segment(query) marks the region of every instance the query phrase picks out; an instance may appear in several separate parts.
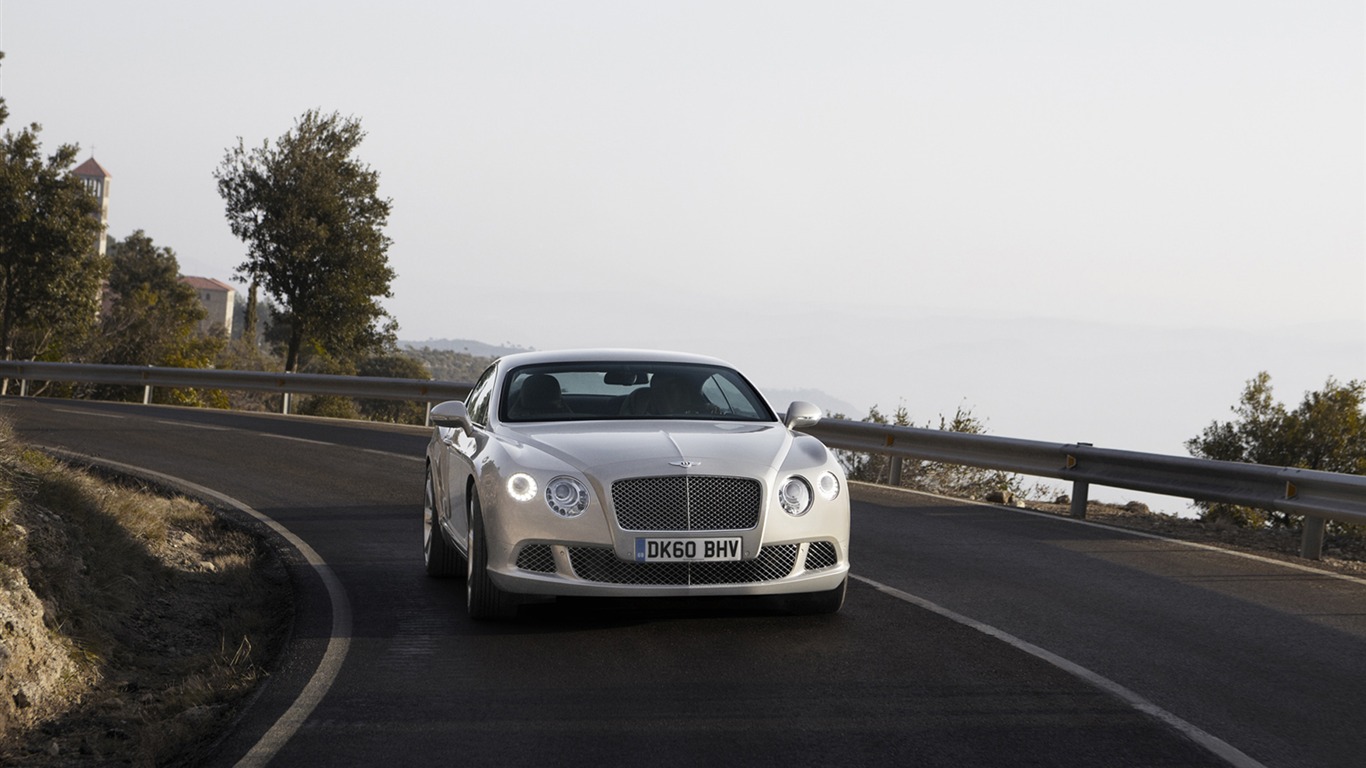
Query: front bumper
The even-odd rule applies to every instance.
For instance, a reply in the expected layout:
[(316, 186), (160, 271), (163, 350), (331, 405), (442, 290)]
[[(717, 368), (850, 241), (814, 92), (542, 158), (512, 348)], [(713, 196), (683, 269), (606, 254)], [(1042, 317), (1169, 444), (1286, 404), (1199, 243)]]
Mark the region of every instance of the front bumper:
[(831, 540), (814, 541), (763, 546), (757, 557), (748, 560), (713, 562), (660, 562), (640, 563), (620, 559), (613, 548), (599, 545), (572, 545), (544, 542), (524, 542), (509, 568), (490, 569), (490, 577), (499, 588), (512, 593), (557, 596), (638, 596), (642, 597), (772, 595), (826, 591), (837, 588), (850, 570), (838, 542)]
[[(516, 594), (548, 596), (640, 596), (644, 597), (774, 595), (829, 591), (839, 587), (848, 574), (849, 510), (847, 495), (828, 500), (817, 496), (807, 513), (795, 517), (779, 509), (776, 487), (785, 474), (771, 468), (712, 475), (649, 476), (630, 467), (613, 477), (590, 476), (591, 500), (584, 514), (566, 519), (551, 512), (540, 498), (518, 503), (502, 492), (501, 479), (482, 488), (490, 579), (503, 591)], [(738, 539), (741, 559), (710, 562), (637, 562), (637, 539)], [(677, 517), (678, 499), (670, 501), (659, 488), (686, 477), (686, 515)], [(644, 494), (629, 498), (614, 492), (616, 480), (634, 489), (639, 480), (652, 486)], [(807, 471), (814, 476), (825, 468)]]

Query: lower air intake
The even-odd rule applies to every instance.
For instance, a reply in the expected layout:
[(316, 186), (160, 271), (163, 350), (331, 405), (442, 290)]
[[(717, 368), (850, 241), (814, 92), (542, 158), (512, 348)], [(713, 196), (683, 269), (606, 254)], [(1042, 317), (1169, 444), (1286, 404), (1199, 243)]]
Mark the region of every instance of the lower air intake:
[(791, 574), (800, 545), (792, 544), (763, 547), (758, 557), (752, 560), (717, 562), (681, 562), (641, 563), (620, 560), (612, 549), (593, 547), (569, 547), (569, 553), (575, 574), (586, 581), (615, 584), (672, 586), (748, 584), (779, 580)]

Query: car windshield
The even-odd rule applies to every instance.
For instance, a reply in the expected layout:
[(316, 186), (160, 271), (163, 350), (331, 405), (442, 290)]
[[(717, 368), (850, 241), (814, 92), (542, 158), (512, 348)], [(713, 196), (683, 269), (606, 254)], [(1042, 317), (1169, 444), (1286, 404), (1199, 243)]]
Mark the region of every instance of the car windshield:
[(678, 419), (756, 421), (776, 421), (776, 417), (759, 393), (737, 371), (721, 366), (682, 363), (616, 362), (612, 363), (566, 363), (529, 365), (512, 370), (505, 378), (498, 417), (505, 422), (597, 420), (610, 419)]

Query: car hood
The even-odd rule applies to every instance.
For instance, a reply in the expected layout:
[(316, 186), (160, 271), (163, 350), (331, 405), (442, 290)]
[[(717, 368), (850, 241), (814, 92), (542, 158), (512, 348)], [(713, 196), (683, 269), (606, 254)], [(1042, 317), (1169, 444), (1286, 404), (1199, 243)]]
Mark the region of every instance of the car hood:
[(780, 467), (792, 443), (792, 436), (786, 428), (772, 423), (688, 421), (615, 421), (609, 422), (521, 425), (516, 429), (508, 429), (506, 436), (520, 444), (521, 451), (538, 451), (588, 475), (619, 477), (665, 475), (687, 472), (694, 474), (766, 475)]

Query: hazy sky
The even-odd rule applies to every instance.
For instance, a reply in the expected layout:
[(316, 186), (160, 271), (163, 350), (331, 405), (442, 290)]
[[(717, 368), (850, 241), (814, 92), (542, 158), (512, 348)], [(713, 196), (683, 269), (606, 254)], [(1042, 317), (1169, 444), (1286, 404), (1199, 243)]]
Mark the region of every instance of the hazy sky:
[(966, 404), (1000, 435), (1174, 453), (1212, 419), (1225, 418), (1247, 379), (1267, 369), (1282, 399), (1293, 404), (1328, 378), (1366, 378), (1366, 20), (1362, 0), (819, 2), (231, 2), (0, 0), (0, 91), (12, 112), (8, 128), (39, 121), (46, 147), (75, 142), (112, 174), (111, 233), (121, 239), (137, 228), (177, 252), (184, 272), (231, 280), (244, 248), (228, 231), (212, 174), (230, 145), (276, 140), (310, 107), (358, 117), (369, 134), (358, 155), (381, 173), (381, 193), (392, 199), (394, 297), (386, 303), (404, 339), (463, 338), (541, 348), (604, 345), (679, 348), (726, 357), (766, 387), (817, 388), (857, 408), (907, 406), (918, 423)]

